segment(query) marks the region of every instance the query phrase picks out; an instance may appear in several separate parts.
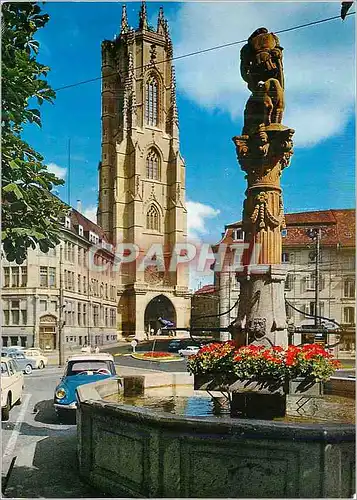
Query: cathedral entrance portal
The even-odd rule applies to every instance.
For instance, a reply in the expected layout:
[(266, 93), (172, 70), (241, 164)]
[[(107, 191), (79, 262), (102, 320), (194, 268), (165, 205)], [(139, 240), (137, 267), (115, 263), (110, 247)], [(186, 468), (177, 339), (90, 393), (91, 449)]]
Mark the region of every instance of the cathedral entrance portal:
[(162, 326), (158, 320), (159, 317), (167, 320), (171, 321), (176, 324), (176, 312), (174, 307), (171, 301), (167, 297), (163, 295), (159, 295), (150, 301), (147, 306), (145, 310), (144, 322), (145, 326), (145, 331), (148, 332), (154, 330), (155, 335), (161, 326)]

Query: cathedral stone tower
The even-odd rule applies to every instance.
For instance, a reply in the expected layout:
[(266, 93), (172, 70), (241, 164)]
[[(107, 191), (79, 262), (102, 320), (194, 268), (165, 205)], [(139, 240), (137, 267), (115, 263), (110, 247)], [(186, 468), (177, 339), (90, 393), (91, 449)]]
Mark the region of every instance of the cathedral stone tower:
[[(186, 242), (185, 166), (179, 150), (179, 138), (174, 67), (172, 63), (173, 51), (168, 25), (160, 7), (156, 28), (149, 27), (145, 2), (142, 2), (139, 17), (139, 27), (136, 31), (129, 26), (125, 5), (123, 6), (120, 35), (112, 41), (103, 41), (102, 46), (102, 158), (99, 168), (99, 192), (98, 223), (114, 244), (135, 244), (139, 249), (139, 256), (135, 263), (123, 265), (117, 275), (119, 295), (118, 300), (119, 333), (125, 335), (134, 334), (141, 339), (148, 330), (159, 329), (158, 317), (174, 321), (178, 327), (188, 326), (190, 310), (190, 300), (188, 290), (188, 271), (186, 265), (170, 266), (171, 255), (176, 244)], [(151, 258), (151, 265), (142, 264), (153, 244), (157, 251)]]

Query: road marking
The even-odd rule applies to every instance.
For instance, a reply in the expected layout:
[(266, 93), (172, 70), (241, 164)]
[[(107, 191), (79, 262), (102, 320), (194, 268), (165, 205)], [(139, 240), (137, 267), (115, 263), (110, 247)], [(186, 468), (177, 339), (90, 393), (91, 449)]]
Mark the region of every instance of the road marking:
[(35, 440), (21, 448), (21, 450), (18, 455), (16, 463), (17, 468), (18, 467), (26, 467), (30, 468), (33, 467), (33, 461), (37, 445), (43, 438), (43, 437), (39, 438), (36, 435)]
[(12, 456), (13, 453), (16, 446), (17, 440), (20, 433), (21, 426), (24, 420), (25, 416), (32, 394), (25, 394), (25, 396), (22, 405), (21, 410), (15, 423), (15, 425), (3, 455), (3, 463), (8, 458)]

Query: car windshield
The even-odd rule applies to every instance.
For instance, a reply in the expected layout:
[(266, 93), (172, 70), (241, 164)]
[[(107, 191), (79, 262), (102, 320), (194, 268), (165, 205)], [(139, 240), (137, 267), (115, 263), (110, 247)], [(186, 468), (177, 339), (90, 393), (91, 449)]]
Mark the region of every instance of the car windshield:
[(111, 361), (93, 360), (83, 360), (79, 361), (73, 361), (68, 363), (67, 371), (66, 375), (69, 376), (76, 375), (82, 372), (91, 371), (96, 371), (102, 369), (109, 370), (113, 375), (113, 364)]
[(1, 362), (1, 376), (9, 376), (9, 374), (7, 366), (5, 362)]

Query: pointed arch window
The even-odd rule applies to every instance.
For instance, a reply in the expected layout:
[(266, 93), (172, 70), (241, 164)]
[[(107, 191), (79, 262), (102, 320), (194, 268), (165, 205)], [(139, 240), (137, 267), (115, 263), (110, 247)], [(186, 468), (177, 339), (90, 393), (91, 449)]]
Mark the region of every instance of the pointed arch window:
[(145, 120), (147, 125), (154, 126), (158, 126), (158, 84), (157, 80), (153, 74), (147, 81), (146, 86), (146, 91), (145, 114)]
[(160, 180), (160, 161), (159, 156), (156, 150), (151, 148), (146, 158), (146, 175), (147, 179)]
[(146, 226), (148, 230), (160, 231), (160, 215), (158, 210), (156, 206), (155, 205), (151, 205), (148, 210), (147, 212), (146, 219)]

